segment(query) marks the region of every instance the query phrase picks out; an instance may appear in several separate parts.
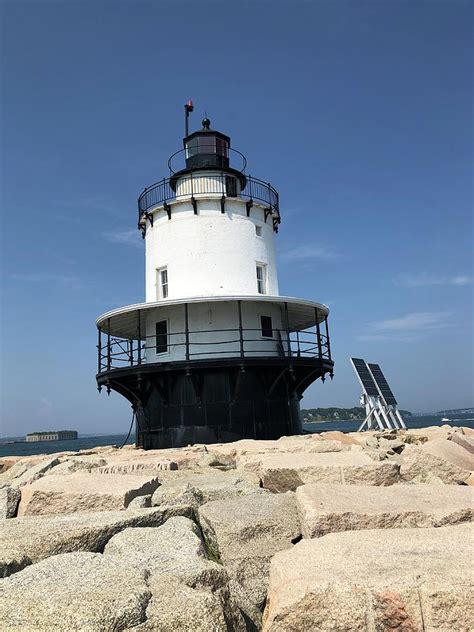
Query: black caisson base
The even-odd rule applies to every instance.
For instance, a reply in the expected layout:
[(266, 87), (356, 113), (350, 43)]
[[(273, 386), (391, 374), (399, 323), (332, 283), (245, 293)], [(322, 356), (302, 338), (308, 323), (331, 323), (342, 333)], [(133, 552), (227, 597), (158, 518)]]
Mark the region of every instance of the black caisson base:
[(315, 380), (332, 370), (333, 363), (329, 361), (319, 362), (301, 358), (292, 359), (268, 358), (242, 364), (237, 360), (215, 362), (199, 361), (184, 363), (146, 364), (125, 369), (116, 369), (97, 375), (98, 384), (114, 390), (125, 396), (133, 404), (136, 415), (136, 445), (145, 449), (179, 447), (197, 443), (207, 444), (233, 441), (245, 438), (254, 439), (276, 439), (282, 436), (300, 434), (302, 430), (299, 401), (304, 390)]

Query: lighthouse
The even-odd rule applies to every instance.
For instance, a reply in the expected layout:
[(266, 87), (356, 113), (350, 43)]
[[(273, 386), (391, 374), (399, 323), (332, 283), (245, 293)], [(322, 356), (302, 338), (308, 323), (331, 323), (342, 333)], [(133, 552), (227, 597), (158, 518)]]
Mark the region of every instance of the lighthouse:
[(138, 226), (145, 243), (146, 297), (142, 303), (117, 308), (100, 316), (96, 321), (98, 332), (97, 388), (116, 391), (130, 401), (136, 420), (136, 445), (146, 449), (176, 447), (190, 444), (226, 442), (244, 438), (271, 439), (302, 433), (299, 402), (310, 383), (333, 373), (328, 323), (329, 307), (318, 302), (280, 295), (275, 254), (275, 239), (281, 220), (278, 190), (268, 182), (249, 174), (246, 157), (232, 147), (230, 136), (213, 129), (207, 116), (199, 130), (188, 133), (188, 117), (194, 106), (189, 101), (185, 107), (185, 135), (182, 148), (169, 158), (169, 176), (144, 189), (138, 200)]

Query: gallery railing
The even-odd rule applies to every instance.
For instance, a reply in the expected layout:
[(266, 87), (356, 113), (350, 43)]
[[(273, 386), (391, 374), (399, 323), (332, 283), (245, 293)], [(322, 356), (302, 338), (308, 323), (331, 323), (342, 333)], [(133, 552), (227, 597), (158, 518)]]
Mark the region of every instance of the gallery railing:
[(138, 217), (139, 223), (144, 215), (152, 208), (159, 207), (181, 199), (202, 195), (216, 195), (224, 197), (239, 197), (250, 203), (256, 202), (265, 206), (269, 213), (273, 214), (278, 222), (280, 218), (278, 193), (272, 185), (249, 175), (242, 176), (244, 180), (217, 169), (208, 173), (200, 171), (190, 171), (177, 180), (174, 176), (155, 183), (143, 191), (138, 200)]
[(262, 330), (245, 328), (171, 332), (154, 336), (147, 336), (139, 340), (114, 337), (99, 330), (98, 355), (98, 373), (143, 364), (211, 359), (216, 358), (256, 358), (260, 357), (293, 358), (307, 358), (317, 362), (332, 361), (328, 331), (324, 335), (318, 326), (316, 331), (308, 330), (289, 332), (285, 329), (273, 329), (266, 332), (267, 336), (262, 336)]

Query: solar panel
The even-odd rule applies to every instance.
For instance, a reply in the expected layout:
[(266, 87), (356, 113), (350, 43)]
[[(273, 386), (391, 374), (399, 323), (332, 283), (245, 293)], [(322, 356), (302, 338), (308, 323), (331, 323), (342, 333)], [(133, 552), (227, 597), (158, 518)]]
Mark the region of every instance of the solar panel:
[(378, 364), (370, 364), (369, 362), (368, 366), (377, 385), (387, 405), (392, 405), (397, 406), (397, 402), (380, 367)]
[(365, 391), (368, 396), (377, 397), (379, 396), (379, 392), (372, 376), (364, 360), (357, 358), (351, 358), (351, 360)]

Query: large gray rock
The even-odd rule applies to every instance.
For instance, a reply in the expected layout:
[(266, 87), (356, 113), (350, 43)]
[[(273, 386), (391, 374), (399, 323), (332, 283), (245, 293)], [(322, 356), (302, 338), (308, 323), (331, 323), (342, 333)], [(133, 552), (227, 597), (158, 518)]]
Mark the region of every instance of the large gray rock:
[(257, 477), (253, 483), (240, 474), (233, 472), (224, 472), (217, 470), (211, 470), (200, 473), (196, 472), (189, 472), (184, 476), (164, 480), (160, 486), (154, 493), (152, 499), (152, 505), (156, 506), (179, 505), (189, 505), (195, 508), (207, 502), (252, 494), (260, 492)]
[(149, 493), (148, 495), (140, 496), (135, 497), (128, 505), (127, 508), (128, 510), (135, 509), (147, 508), (151, 507), (151, 496)]
[(275, 443), (275, 450), (278, 452), (287, 452), (292, 453), (297, 452), (316, 453), (339, 452), (343, 450), (349, 450), (350, 446), (338, 440), (322, 439), (318, 434), (309, 434), (309, 435), (282, 437), (277, 441)]
[(455, 433), (448, 438), (451, 440), (445, 439), (437, 439), (427, 443), (422, 447), (423, 451), (435, 456), (437, 456), (461, 468), (469, 471), (474, 470), (474, 455), (456, 442), (451, 439), (459, 433)]
[(266, 456), (262, 456), (259, 462), (258, 469), (264, 488), (277, 493), (295, 490), (300, 485), (313, 482), (361, 485), (390, 485), (398, 482), (399, 474), (399, 465), (393, 461), (375, 462), (368, 456), (358, 451), (348, 451), (329, 453), (291, 453)]
[[(245, 629), (244, 621), (235, 602), (230, 594), (228, 586), (228, 576), (223, 566), (208, 559), (199, 529), (194, 522), (184, 517), (174, 517), (158, 528), (140, 528), (126, 529), (112, 538), (105, 547), (104, 556), (118, 559), (121, 563), (134, 567), (146, 569), (149, 576), (148, 583), (154, 597), (147, 611), (147, 622), (144, 629), (156, 629), (169, 630), (194, 629), (190, 627), (201, 617), (201, 626), (210, 625), (217, 626), (206, 629), (228, 629), (224, 626), (226, 620), (233, 621), (232, 630)], [(182, 608), (189, 598), (189, 609)], [(196, 628), (206, 630), (205, 626)]]
[(156, 508), (122, 512), (106, 512), (75, 514), (61, 516), (27, 517), (4, 521), (0, 530), (0, 577), (4, 577), (42, 559), (61, 553), (77, 551), (101, 552), (110, 538), (128, 527), (160, 526), (171, 516), (180, 514), (181, 508), (164, 510)]
[(69, 475), (45, 476), (31, 484), (22, 488), (22, 495), (18, 511), (18, 516), (31, 515), (60, 514), (66, 513), (117, 510), (126, 508), (133, 498), (153, 493), (159, 484), (159, 480), (155, 477), (119, 474), (106, 476), (89, 473), (85, 474), (80, 472)]
[(175, 482), (170, 481), (169, 484), (163, 483), (154, 493), (151, 499), (152, 506), (157, 506), (162, 508), (169, 507), (182, 507), (193, 512), (203, 503), (203, 497), (200, 491), (189, 483), (183, 481)]
[(298, 487), (296, 494), (297, 504), (303, 536), (307, 538), (319, 537), (331, 532), (351, 530), (426, 527), (436, 527), (468, 521), (473, 519), (474, 490), (466, 486), (451, 487), (434, 485), (396, 485), (387, 487), (359, 486), (355, 491), (353, 486), (309, 484)]
[(349, 449), (350, 446), (345, 442), (340, 441), (338, 436), (336, 440), (330, 438), (324, 439), (319, 435), (315, 433), (314, 434), (290, 436), (285, 436), (275, 441), (269, 440), (256, 440), (246, 439), (230, 443), (211, 445), (207, 446), (208, 452), (215, 458), (217, 463), (236, 466), (241, 469), (243, 464), (248, 462), (254, 461), (256, 457), (271, 454), (302, 452), (315, 453), (324, 452), (337, 452), (342, 450)]
[(192, 588), (176, 578), (172, 577), (156, 577), (151, 579), (150, 586), (153, 595), (146, 612), (146, 621), (142, 624), (129, 629), (129, 632), (227, 632), (246, 632), (246, 627), (243, 620), (240, 616), (236, 619), (228, 612), (227, 605), (219, 592), (214, 592)]
[(221, 586), (226, 582), (227, 577), (222, 566), (208, 560), (202, 539), (198, 528), (194, 522), (185, 517), (173, 517), (161, 526), (152, 528), (127, 528), (110, 539), (104, 550), (104, 556), (118, 556), (130, 565), (148, 569), (151, 575), (173, 575), (191, 586), (207, 586), (213, 588)]
[(15, 465), (21, 460), (21, 456), (3, 456), (1, 457), (0, 458), (0, 476), (6, 472), (8, 470), (14, 465)]
[(300, 536), (300, 530), (294, 494), (283, 494), (277, 495), (266, 493), (208, 503), (199, 508), (199, 518), (207, 546), (216, 558), (221, 560), (231, 577), (231, 585), (239, 600), (239, 604), (254, 622), (258, 624), (258, 609), (263, 607), (266, 597), (270, 560), (277, 551), (291, 547), (293, 541)]
[(0, 488), (0, 519), (5, 519), (15, 517), (17, 509), (21, 496), (20, 490), (15, 487), (7, 486)]
[(46, 472), (60, 463), (59, 459), (55, 454), (50, 457), (44, 458), (32, 465), (30, 461), (20, 461), (2, 475), (0, 475), (0, 487), (9, 484), (12, 486), (19, 487), (32, 483), (42, 477)]
[(85, 472), (89, 472), (96, 470), (102, 466), (106, 465), (107, 461), (98, 455), (93, 454), (91, 455), (85, 455), (75, 456), (68, 458), (52, 468), (45, 472), (44, 476), (53, 475), (58, 475), (60, 474), (65, 475), (80, 471)]
[(146, 610), (151, 594), (146, 582), (146, 573), (144, 569), (121, 565), (116, 560), (99, 554), (76, 552), (52, 557), (28, 568), (7, 579), (0, 580), (0, 618), (2, 632), (24, 631), (49, 632), (53, 630), (91, 632), (120, 631), (139, 624), (145, 620)]
[(131, 460), (127, 462), (112, 462), (98, 469), (96, 473), (105, 474), (129, 474), (148, 475), (150, 476), (159, 474), (163, 471), (178, 470), (178, 465), (176, 462), (166, 459), (162, 459), (151, 462), (143, 462), (135, 460)]
[(423, 483), (438, 482), (451, 485), (464, 483), (469, 478), (470, 472), (452, 463), (441, 457), (426, 451), (426, 447), (434, 441), (426, 443), (423, 447), (413, 446), (407, 446), (402, 454), (400, 458), (400, 479), (402, 482), (417, 483)]
[(471, 455), (474, 454), (474, 436), (467, 435), (462, 432), (456, 432), (451, 435), (447, 438), (449, 439), (469, 452)]
[(21, 461), (22, 457), (16, 456), (3, 456), (5, 457), (0, 457), (0, 481), (2, 476), (2, 475), (6, 473), (7, 469), (8, 470), (15, 465), (20, 461)]
[(474, 627), (472, 608), (472, 561), (474, 553), (471, 525), (465, 524), (434, 529), (410, 529), (374, 530), (329, 534), (321, 538), (301, 540), (293, 549), (277, 553), (272, 561), (267, 605), (264, 617), (263, 632), (352, 631), (371, 631), (398, 630), (406, 632), (439, 631), (470, 632)]
[(0, 488), (11, 484), (14, 479), (19, 478), (23, 474), (30, 468), (37, 464), (41, 459), (29, 459), (21, 458), (23, 459), (18, 459), (8, 467), (4, 468), (0, 474)]

